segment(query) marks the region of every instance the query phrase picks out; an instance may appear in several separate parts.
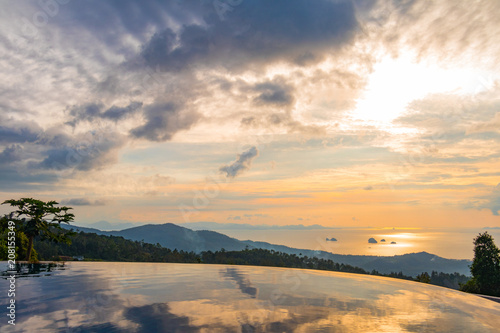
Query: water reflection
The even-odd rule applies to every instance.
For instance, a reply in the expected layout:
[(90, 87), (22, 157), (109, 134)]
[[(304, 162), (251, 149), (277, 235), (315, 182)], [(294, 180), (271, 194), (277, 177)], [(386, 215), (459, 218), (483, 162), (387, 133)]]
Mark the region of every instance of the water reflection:
[[(18, 279), (16, 301), (17, 319), (16, 326), (2, 326), (1, 332), (237, 332), (315, 332), (319, 331), (364, 332), (493, 332), (500, 316), (500, 304), (471, 295), (433, 286), (385, 278), (341, 273), (288, 269), (236, 266), (184, 264), (106, 263), (71, 262), (62, 270), (54, 271), (52, 276)], [(1, 292), (0, 302), (7, 305), (8, 298)], [(1, 279), (2, 287), (6, 291), (7, 280)]]
[(14, 275), (18, 278), (23, 277), (35, 277), (43, 275), (51, 275), (52, 272), (65, 269), (65, 263), (17, 263), (12, 267), (7, 270), (1, 271), (1, 276), (5, 278)]
[(257, 294), (257, 289), (251, 285), (251, 283), (247, 277), (246, 278), (244, 274), (240, 273), (238, 269), (233, 267), (228, 267), (225, 269), (221, 270), (221, 274), (222, 276), (230, 279), (235, 281), (242, 292), (249, 295), (253, 298), (255, 298)]

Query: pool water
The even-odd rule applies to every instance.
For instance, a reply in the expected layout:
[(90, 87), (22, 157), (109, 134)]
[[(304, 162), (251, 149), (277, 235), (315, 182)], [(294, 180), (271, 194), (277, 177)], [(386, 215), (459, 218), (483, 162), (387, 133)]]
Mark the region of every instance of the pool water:
[[(2, 315), (0, 332), (305, 332), (497, 332), (500, 321), (500, 304), (477, 296), (430, 285), (381, 277), (334, 272), (294, 269), (244, 266), (192, 264), (147, 263), (70, 262), (49, 272), (26, 272), (16, 278), (16, 326), (7, 325), (8, 317)], [(1, 286), (0, 303), (8, 306), (9, 299), (7, 293), (9, 283), (5, 276), (0, 281)]]

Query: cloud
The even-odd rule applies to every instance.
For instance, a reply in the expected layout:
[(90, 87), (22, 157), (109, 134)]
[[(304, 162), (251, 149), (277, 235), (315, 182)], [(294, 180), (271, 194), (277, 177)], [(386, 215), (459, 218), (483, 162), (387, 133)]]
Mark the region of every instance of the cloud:
[(252, 298), (256, 298), (258, 292), (258, 288), (254, 287), (248, 277), (247, 274), (243, 273), (238, 269), (234, 268), (226, 268), (226, 270), (221, 270), (221, 275), (227, 278), (236, 282), (238, 286), (242, 293), (247, 294)]
[(100, 168), (117, 160), (117, 150), (124, 144), (124, 138), (117, 133), (111, 132), (107, 132), (104, 128), (99, 131), (93, 131), (79, 137), (72, 138), (69, 142), (60, 147), (52, 147), (46, 150), (43, 155), (45, 156), (41, 162), (31, 162), (30, 167), (35, 169), (58, 170), (74, 169), (82, 171), (87, 171)]
[(239, 154), (237, 160), (232, 163), (228, 165), (220, 167), (220, 172), (225, 173), (226, 177), (230, 178), (234, 178), (250, 168), (253, 159), (258, 156), (259, 153), (257, 148), (254, 146), (240, 154)]
[(269, 104), (279, 106), (287, 106), (293, 103), (294, 99), (290, 93), (292, 89), (291, 87), (286, 85), (270, 82), (266, 82), (264, 83), (260, 83), (255, 85), (253, 89), (258, 92), (259, 92), (259, 96), (253, 100), (258, 104)]
[(21, 145), (17, 144), (13, 145), (11, 145), (5, 148), (0, 154), (0, 164), (10, 164), (17, 161), (22, 160), (21, 153), (23, 149)]
[(220, 65), (233, 70), (241, 70), (253, 62), (257, 61), (269, 63), (275, 60), (286, 60), (292, 62), (305, 62), (317, 59), (315, 49), (342, 45), (351, 39), (359, 26), (355, 14), (355, 9), (351, 1), (334, 1), (319, 0), (312, 3), (305, 0), (286, 1), (282, 0), (270, 2), (263, 0), (245, 1), (222, 17), (218, 15), (214, 7), (209, 4), (203, 7), (203, 13), (192, 12), (191, 22), (185, 21), (177, 31), (172, 27), (156, 33), (143, 47), (141, 54), (150, 67), (160, 66), (163, 70), (175, 72), (189, 68), (195, 65), (206, 66)]
[(492, 119), (488, 121), (475, 124), (471, 126), (467, 129), (467, 134), (474, 133), (495, 132), (500, 132), (500, 112), (497, 112)]
[(467, 203), (464, 208), (473, 208), (481, 210), (482, 209), (489, 209), (493, 215), (498, 216), (500, 215), (500, 183), (493, 188), (492, 192), (488, 195), (475, 198)]
[(358, 12), (358, 16), (364, 23), (364, 30), (369, 32), (369, 36), (372, 41), (382, 44), (396, 57), (402, 49), (414, 49), (420, 58), (430, 56), (443, 62), (467, 65), (479, 54), (489, 54), (482, 61), (483, 65), (497, 67), (500, 53), (497, 41), (500, 34), (500, 25), (496, 24), (496, 18), (500, 10), (500, 5), (497, 1), (482, 2), (475, 5), (473, 11), (466, 2), (448, 1), (432, 2), (413, 0), (409, 1), (391, 0), (377, 1), (377, 5), (367, 9), (362, 8), (361, 1), (356, 1)]
[[(482, 146), (489, 142), (500, 142), (500, 131), (496, 130), (500, 123), (500, 118), (497, 114), (500, 104), (497, 97), (500, 90), (496, 89), (475, 95), (433, 94), (412, 102), (407, 106), (406, 113), (394, 120), (394, 124), (416, 128), (418, 132), (406, 146), (419, 151), (424, 155), (435, 156), (451, 150), (455, 151), (460, 150), (456, 157), (469, 160), (468, 157), (481, 158), (478, 154), (477, 145)], [(488, 154), (494, 157), (494, 151), (492, 146)], [(482, 151), (483, 157), (486, 155), (486, 151)], [(427, 161), (438, 161), (427, 158)]]
[(172, 313), (168, 303), (153, 303), (148, 305), (131, 307), (127, 308), (122, 312), (125, 319), (134, 323), (137, 324), (137, 331), (142, 332), (151, 332), (174, 329), (180, 332), (199, 332), (200, 328), (191, 324), (190, 322), (190, 318), (186, 316), (178, 316)]
[(95, 119), (106, 119), (114, 121), (118, 121), (124, 119), (140, 110), (142, 103), (134, 101), (128, 105), (123, 107), (119, 107), (114, 105), (107, 109), (103, 111), (104, 107), (103, 103), (92, 103), (81, 106), (75, 106), (71, 109), (69, 114), (74, 118), (66, 123), (74, 127), (79, 121), (91, 121)]
[(35, 122), (30, 120), (26, 121), (19, 121), (4, 117), (0, 117), (1, 124), (0, 127), (0, 143), (19, 143), (34, 142), (39, 139), (40, 134), (43, 132), (42, 128)]
[(70, 198), (72, 199), (67, 199), (61, 200), (61, 204), (73, 206), (101, 206), (106, 205), (107, 201), (102, 199), (90, 200), (92, 199), (84, 198)]
[(146, 122), (142, 125), (131, 130), (131, 135), (136, 138), (144, 138), (151, 141), (169, 141), (178, 131), (190, 129), (202, 116), (196, 112), (187, 110), (183, 110), (177, 105), (173, 103), (164, 103), (162, 104), (156, 104), (148, 105), (145, 110), (145, 118)]

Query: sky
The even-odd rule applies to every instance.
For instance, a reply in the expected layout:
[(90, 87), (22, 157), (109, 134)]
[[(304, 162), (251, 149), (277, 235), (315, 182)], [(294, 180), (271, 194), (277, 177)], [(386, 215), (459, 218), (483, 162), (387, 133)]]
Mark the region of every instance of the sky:
[[(75, 224), (84, 226), (102, 220), (121, 224), (211, 222), (289, 225), (294, 224), (355, 227), (499, 227), (500, 219), (500, 2), (489, 0), (462, 1), (384, 0), (293, 0), (105, 1), (43, 0), (39, 1), (0, 1), (0, 201), (29, 197), (55, 201), (74, 208)], [(0, 214), (11, 210), (3, 204)]]

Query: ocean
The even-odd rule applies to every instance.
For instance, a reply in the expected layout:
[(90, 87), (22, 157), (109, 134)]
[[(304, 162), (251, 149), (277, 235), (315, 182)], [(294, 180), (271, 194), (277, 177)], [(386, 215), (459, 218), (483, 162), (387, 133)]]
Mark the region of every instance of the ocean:
[[(216, 231), (241, 240), (262, 241), (297, 248), (325, 251), (340, 254), (392, 256), (425, 251), (448, 259), (473, 259), (473, 239), (481, 232), (488, 231), (495, 239), (496, 243), (500, 248), (500, 229), (465, 228), (447, 229), (361, 228), (333, 228), (331, 229), (297, 230), (278, 229), (266, 230), (246, 230), (220, 229)], [(378, 243), (368, 243), (369, 238), (374, 238)], [(338, 241), (325, 241), (334, 237)]]

